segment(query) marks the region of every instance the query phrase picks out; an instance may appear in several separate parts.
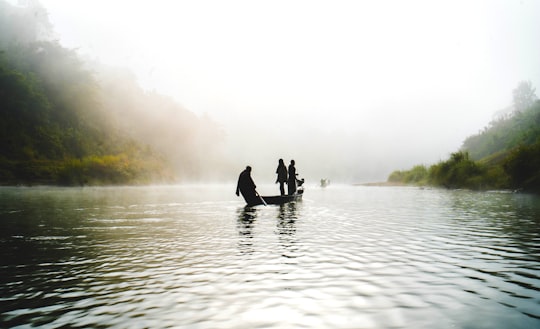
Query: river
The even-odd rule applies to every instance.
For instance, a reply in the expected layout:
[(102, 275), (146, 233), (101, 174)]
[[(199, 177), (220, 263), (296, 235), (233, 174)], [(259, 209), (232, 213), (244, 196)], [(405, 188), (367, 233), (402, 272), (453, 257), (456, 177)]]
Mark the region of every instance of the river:
[[(0, 187), (0, 327), (95, 328), (540, 328), (540, 196), (497, 192), (454, 191), (408, 187), (372, 187), (331, 185), (325, 189), (307, 185), (303, 201), (279, 206), (246, 208), (231, 185), (193, 185), (187, 186), (51, 188)], [(276, 186), (263, 186), (261, 192), (277, 190)]]

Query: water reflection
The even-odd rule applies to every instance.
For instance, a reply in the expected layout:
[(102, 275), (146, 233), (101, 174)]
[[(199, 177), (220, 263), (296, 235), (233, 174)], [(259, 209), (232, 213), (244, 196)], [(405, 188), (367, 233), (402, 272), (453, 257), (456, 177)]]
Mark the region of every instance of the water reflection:
[(291, 202), (281, 205), (280, 205), (278, 214), (277, 219), (277, 233), (280, 246), (283, 248), (282, 256), (286, 258), (295, 258), (298, 249), (296, 246), (296, 232), (297, 228), (296, 226), (296, 222), (298, 218), (297, 209), (297, 202)]
[(297, 202), (291, 202), (279, 206), (278, 221), (278, 227), (281, 228), (280, 234), (290, 234), (289, 230), (293, 228), (293, 235), (296, 228), (295, 229), (294, 222), (298, 219), (297, 208)]
[(237, 231), (239, 236), (238, 245), (242, 254), (250, 254), (255, 251), (254, 242), (256, 239), (254, 232), (256, 227), (258, 216), (260, 216), (264, 219), (260, 225), (264, 226), (268, 225), (267, 216), (277, 208), (276, 225), (275, 235), (277, 236), (278, 244), (281, 248), (281, 256), (287, 258), (294, 258), (297, 250), (296, 231), (297, 231), (296, 222), (298, 218), (298, 205), (294, 201), (277, 207), (272, 206), (263, 208), (251, 207), (246, 206), (237, 210)]
[(257, 209), (253, 207), (246, 206), (238, 210), (237, 228), (239, 236), (239, 248), (242, 253), (249, 254), (254, 252), (253, 244), (253, 237), (254, 239), (253, 231), (257, 216)]

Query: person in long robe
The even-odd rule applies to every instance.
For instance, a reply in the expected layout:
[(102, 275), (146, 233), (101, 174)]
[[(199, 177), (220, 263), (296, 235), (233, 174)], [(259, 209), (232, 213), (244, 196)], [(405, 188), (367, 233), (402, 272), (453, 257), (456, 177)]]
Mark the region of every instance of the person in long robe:
[(280, 195), (285, 195), (285, 190), (284, 186), (287, 182), (287, 168), (284, 163), (283, 159), (279, 159), (278, 168), (277, 166), (276, 172), (277, 176), (276, 183), (279, 183), (280, 189)]
[(251, 172), (252, 168), (249, 166), (247, 166), (246, 169), (241, 172), (239, 176), (236, 190), (236, 194), (238, 197), (241, 193), (245, 200), (248, 205), (259, 203), (260, 199), (256, 191), (256, 186), (251, 176)]
[(288, 168), (288, 183), (287, 181), (288, 187), (288, 193), (289, 195), (293, 195), (296, 191), (296, 174), (295, 161), (291, 159), (289, 167)]

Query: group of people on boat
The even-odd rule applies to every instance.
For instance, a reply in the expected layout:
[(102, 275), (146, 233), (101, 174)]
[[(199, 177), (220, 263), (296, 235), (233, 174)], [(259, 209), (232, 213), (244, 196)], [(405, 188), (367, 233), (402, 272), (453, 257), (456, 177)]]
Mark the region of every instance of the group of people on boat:
[(278, 164), (276, 171), (277, 176), (276, 183), (279, 183), (280, 189), (280, 195), (285, 195), (285, 190), (284, 185), (287, 184), (288, 188), (288, 195), (293, 195), (296, 191), (297, 176), (296, 171), (295, 164), (295, 160), (291, 160), (288, 168), (286, 167), (283, 159), (279, 159)]
[[(303, 182), (298, 180), (295, 165), (295, 161), (291, 160), (288, 168), (286, 167), (283, 159), (279, 159), (276, 171), (277, 176), (276, 183), (277, 185), (279, 183), (281, 197), (285, 195), (285, 183), (288, 187), (287, 191), (289, 195), (293, 195), (297, 190), (297, 183)], [(251, 166), (247, 166), (246, 169), (241, 172), (239, 176), (236, 191), (236, 195), (238, 196), (242, 194), (248, 204), (254, 203), (261, 198), (256, 190), (256, 186), (251, 176)]]

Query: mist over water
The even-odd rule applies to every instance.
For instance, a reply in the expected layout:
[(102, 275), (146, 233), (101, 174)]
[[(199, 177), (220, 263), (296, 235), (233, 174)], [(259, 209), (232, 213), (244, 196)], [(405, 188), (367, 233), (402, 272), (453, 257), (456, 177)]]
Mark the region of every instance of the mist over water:
[(234, 195), (234, 187), (225, 184), (157, 187), (66, 188), (0, 188), (0, 322), (7, 326), (84, 327), (275, 328), (531, 328), (539, 326), (540, 244), (538, 196), (504, 193), (482, 193), (410, 188), (356, 187), (332, 185), (325, 189), (311, 187), (306, 189), (304, 201), (280, 206), (245, 208), (242, 200)]
[[(106, 178), (105, 166), (121, 177), (144, 167), (142, 181), (181, 182), (185, 185), (60, 188), (46, 187), (0, 187), (0, 327), (249, 328), (540, 328), (540, 198), (534, 195), (496, 192), (354, 186), (350, 183), (384, 181), (392, 171), (436, 163), (458, 150), (464, 138), (484, 128), (498, 111), (509, 106), (516, 82), (527, 80), (540, 87), (539, 1), (369, 1), (353, 2), (309, 1), (80, 1), (0, 1), (0, 74), (22, 92), (16, 102), (0, 90), (12, 112), (13, 128), (4, 140), (19, 158), (3, 153), (0, 158), (14, 174), (22, 172), (38, 180), (68, 167), (66, 183), (85, 185), (92, 173)], [(298, 178), (306, 178), (304, 200), (279, 206), (248, 207), (234, 194), (238, 174), (249, 164), (260, 195), (277, 195), (276, 168), (281, 157), (286, 164), (295, 159)], [(58, 149), (42, 147), (41, 136)], [(323, 177), (331, 182), (325, 189), (318, 186)], [(112, 178), (101, 183), (131, 182)], [(197, 184), (193, 182), (228, 182), (224, 184)]]
[[(520, 80), (531, 80), (534, 86), (540, 86), (538, 31), (534, 27), (540, 11), (536, 2), (451, 1), (434, 4), (428, 1), (372, 1), (335, 3), (328, 1), (261, 2), (233, 1), (226, 4), (218, 1), (180, 2), (81, 1), (59, 5), (56, 1), (42, 0), (60, 43), (84, 56), (111, 65), (130, 69), (142, 89), (162, 94), (175, 100), (180, 107), (198, 116), (209, 116), (222, 130), (223, 134), (207, 131), (195, 136), (196, 140), (187, 142), (196, 152), (174, 150), (175, 141), (190, 139), (167, 127), (177, 119), (173, 114), (158, 120), (148, 115), (133, 115), (132, 121), (140, 120), (149, 126), (133, 130), (139, 139), (157, 143), (182, 176), (192, 176), (188, 180), (230, 180), (249, 163), (257, 173), (271, 173), (278, 158), (296, 160), (309, 180), (325, 178), (351, 183), (385, 180), (392, 171), (409, 168), (417, 164), (432, 164), (457, 151), (466, 137), (479, 131), (491, 121), (493, 114), (511, 104), (511, 91)], [(135, 101), (131, 106), (151, 113), (162, 106)], [(179, 126), (183, 130), (194, 128)], [(114, 103), (114, 98), (104, 101)]]

